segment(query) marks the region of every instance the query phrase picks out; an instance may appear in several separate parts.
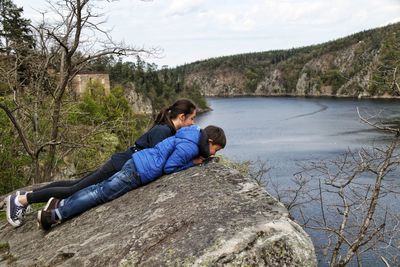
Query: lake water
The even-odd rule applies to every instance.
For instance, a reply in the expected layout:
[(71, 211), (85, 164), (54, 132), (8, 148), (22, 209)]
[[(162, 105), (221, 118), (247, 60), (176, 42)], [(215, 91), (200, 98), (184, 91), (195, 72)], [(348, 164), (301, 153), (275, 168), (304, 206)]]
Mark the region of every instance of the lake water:
[[(357, 113), (357, 106), (364, 116), (371, 116), (379, 114), (389, 121), (394, 120), (400, 117), (400, 102), (388, 100), (365, 100), (326, 98), (244, 97), (237, 98), (208, 98), (208, 104), (214, 110), (198, 116), (197, 123), (202, 127), (212, 124), (222, 127), (225, 131), (227, 136), (227, 146), (220, 154), (234, 160), (255, 160), (259, 159), (267, 162), (272, 168), (268, 174), (282, 185), (289, 184), (293, 174), (302, 170), (300, 166), (312, 161), (333, 159), (347, 150), (386, 144), (390, 139), (389, 135), (376, 130), (371, 126), (361, 122)], [(367, 256), (364, 266), (384, 266), (382, 262), (377, 262)], [(325, 266), (321, 255), (319, 255), (320, 265)], [(318, 236), (311, 232), (314, 241)]]

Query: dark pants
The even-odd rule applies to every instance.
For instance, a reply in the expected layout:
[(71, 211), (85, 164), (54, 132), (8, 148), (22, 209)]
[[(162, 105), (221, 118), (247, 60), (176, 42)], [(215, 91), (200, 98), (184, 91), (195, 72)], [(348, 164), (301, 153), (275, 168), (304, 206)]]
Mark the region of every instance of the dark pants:
[(101, 182), (112, 176), (121, 169), (116, 169), (111, 160), (109, 160), (103, 165), (101, 167), (90, 174), (80, 179), (76, 180), (61, 181), (57, 181), (43, 187), (33, 190), (33, 192), (27, 194), (28, 203), (33, 203), (48, 202), (49, 198), (54, 197), (59, 199), (63, 199), (68, 197), (80, 190), (87, 187)]

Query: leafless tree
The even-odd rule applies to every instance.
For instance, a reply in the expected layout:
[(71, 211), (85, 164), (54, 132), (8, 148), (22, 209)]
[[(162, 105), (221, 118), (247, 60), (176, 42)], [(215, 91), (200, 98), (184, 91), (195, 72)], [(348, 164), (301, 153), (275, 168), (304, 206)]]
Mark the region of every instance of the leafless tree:
[(353, 257), (357, 257), (359, 264), (361, 261), (360, 256), (363, 252), (374, 249), (380, 244), (385, 243), (388, 236), (394, 237), (398, 230), (395, 226), (390, 234), (389, 227), (398, 224), (397, 218), (393, 216), (397, 213), (389, 207), (384, 205), (383, 199), (393, 192), (386, 191), (384, 179), (397, 169), (399, 164), (399, 157), (395, 154), (395, 150), (398, 146), (399, 139), (397, 137), (386, 149), (374, 148), (370, 151), (364, 149), (356, 153), (349, 152), (343, 157), (328, 164), (324, 163), (315, 164), (309, 170), (320, 179), (319, 193), (320, 211), (317, 217), (308, 219), (306, 227), (324, 232), (328, 235), (329, 243), (334, 245), (330, 259), (330, 266), (346, 266)]
[(400, 139), (400, 130), (379, 120), (378, 114), (364, 116), (357, 110), (361, 121), (378, 129), (394, 135), (390, 144), (384, 147), (376, 146), (370, 149), (361, 149), (357, 152), (348, 151), (336, 159), (331, 161), (312, 162), (303, 167), (303, 171), (294, 176), (294, 186), (282, 188), (278, 183), (270, 182), (267, 187), (286, 205), (290, 212), (296, 216), (303, 226), (313, 231), (317, 231), (326, 239), (321, 249), (324, 253), (329, 255), (329, 266), (346, 266), (355, 257), (358, 266), (362, 266), (362, 255), (367, 252), (376, 253), (388, 267), (390, 263), (399, 264), (400, 244), (400, 208), (390, 204), (400, 199), (400, 187), (397, 180), (400, 167), (399, 145)]
[(269, 167), (266, 161), (262, 161), (259, 157), (256, 161), (247, 161), (244, 163), (246, 167), (248, 170), (248, 175), (257, 182), (257, 184), (261, 186), (265, 186), (268, 181), (269, 180), (264, 180), (264, 177), (268, 175), (271, 169), (270, 165)]
[(68, 88), (76, 74), (88, 63), (100, 57), (111, 55), (123, 56), (144, 53), (156, 53), (155, 49), (147, 50), (136, 47), (130, 47), (122, 43), (115, 43), (107, 31), (102, 28), (105, 21), (104, 15), (99, 12), (101, 4), (106, 4), (110, 1), (90, 0), (48, 0), (49, 9), (41, 12), (43, 20), (37, 25), (31, 25), (35, 40), (35, 47), (28, 49), (11, 49), (15, 52), (0, 65), (0, 77), (12, 91), (13, 97), (12, 101), (0, 101), (0, 107), (7, 115), (13, 125), (26, 153), (32, 158), (33, 166), (32, 179), (36, 182), (47, 181), (54, 173), (60, 147), (67, 149), (73, 147), (72, 142), (67, 140), (67, 134), (62, 134), (69, 130), (68, 126), (63, 119), (63, 111), (67, 106)]

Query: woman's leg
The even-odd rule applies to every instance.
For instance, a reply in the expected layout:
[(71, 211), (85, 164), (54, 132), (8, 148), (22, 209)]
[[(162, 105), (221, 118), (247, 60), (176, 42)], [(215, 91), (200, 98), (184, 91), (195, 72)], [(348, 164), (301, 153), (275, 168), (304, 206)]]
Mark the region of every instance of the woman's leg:
[(36, 203), (44, 202), (48, 201), (50, 197), (54, 197), (59, 199), (63, 199), (68, 197), (80, 190), (87, 187), (101, 182), (108, 178), (117, 172), (112, 163), (110, 159), (103, 165), (98, 169), (89, 175), (77, 181), (73, 181), (72, 185), (68, 186), (63, 186), (43, 188), (32, 192), (27, 194), (26, 196), (29, 204)]
[(66, 199), (62, 200), (60, 207), (56, 209), (56, 213), (60, 220), (65, 220), (71, 218), (102, 203), (110, 201), (117, 198), (139, 186), (137, 182), (135, 169), (133, 161), (129, 160), (124, 166), (122, 170), (118, 172), (108, 179), (100, 183), (90, 186), (79, 191)]
[(71, 186), (77, 183), (96, 172), (98, 170), (95, 170), (89, 174), (79, 179), (71, 180), (64, 180), (52, 182), (46, 185), (39, 188), (33, 189), (32, 192), (34, 192), (49, 188), (58, 187), (66, 187)]

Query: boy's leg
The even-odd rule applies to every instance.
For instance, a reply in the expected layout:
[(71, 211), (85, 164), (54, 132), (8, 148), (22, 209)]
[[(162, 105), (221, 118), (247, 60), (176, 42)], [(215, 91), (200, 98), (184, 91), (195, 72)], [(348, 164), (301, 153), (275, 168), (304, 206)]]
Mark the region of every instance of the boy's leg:
[(129, 160), (124, 166), (122, 170), (118, 172), (108, 179), (100, 183), (91, 186), (77, 192), (67, 199), (62, 200), (60, 207), (56, 209), (56, 213), (59, 219), (65, 220), (73, 217), (89, 209), (98, 205), (112, 200), (139, 186), (135, 178), (137, 174), (132, 160)]
[[(28, 203), (37, 203), (49, 201), (50, 197), (54, 197), (59, 199), (63, 199), (68, 197), (82, 189), (87, 187), (101, 182), (110, 177), (117, 172), (112, 163), (110, 159), (98, 169), (92, 173), (85, 177), (79, 180), (75, 181), (71, 181), (70, 186), (68, 183), (64, 183), (68, 186), (61, 186), (49, 187), (41, 188), (30, 193), (26, 195)], [(57, 184), (57, 182), (51, 184)]]

